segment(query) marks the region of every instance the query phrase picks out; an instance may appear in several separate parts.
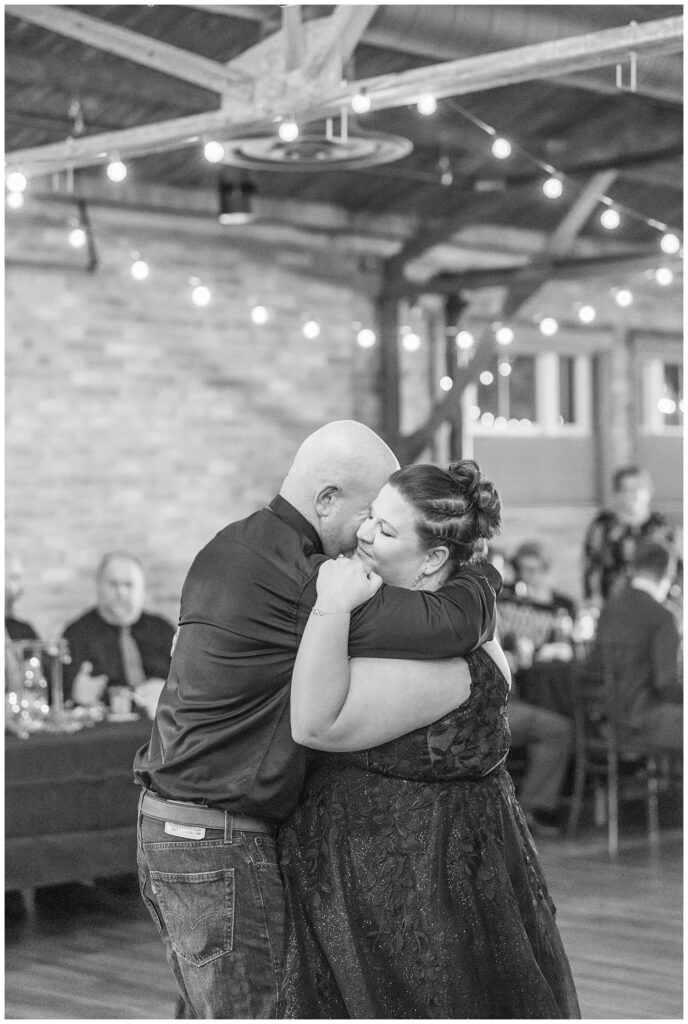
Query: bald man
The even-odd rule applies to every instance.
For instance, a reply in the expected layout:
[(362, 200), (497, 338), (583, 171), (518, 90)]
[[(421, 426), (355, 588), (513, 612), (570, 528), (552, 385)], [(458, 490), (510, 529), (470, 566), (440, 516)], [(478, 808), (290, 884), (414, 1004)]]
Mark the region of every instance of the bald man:
[[(143, 788), (139, 816), (139, 865), (143, 898), (161, 933), (179, 990), (176, 1016), (206, 1018), (275, 1018), (283, 948), (284, 902), (274, 840), (277, 825), (296, 807), (304, 784), (307, 751), (292, 741), (288, 695), (298, 644), (315, 601), (317, 571), (323, 560), (355, 549), (356, 532), (378, 492), (399, 463), (387, 445), (365, 425), (347, 420), (328, 424), (304, 440), (278, 494), (267, 507), (223, 529), (195, 558), (183, 587), (179, 625), (169, 674), (158, 704), (150, 743), (136, 754), (135, 776)], [(450, 585), (436, 595), (384, 586), (351, 616), (350, 655), (426, 659), (454, 657), (467, 651), (461, 636), (464, 617)], [(456, 682), (469, 677), (466, 662), (458, 661)], [(429, 597), (440, 606), (428, 611)]]

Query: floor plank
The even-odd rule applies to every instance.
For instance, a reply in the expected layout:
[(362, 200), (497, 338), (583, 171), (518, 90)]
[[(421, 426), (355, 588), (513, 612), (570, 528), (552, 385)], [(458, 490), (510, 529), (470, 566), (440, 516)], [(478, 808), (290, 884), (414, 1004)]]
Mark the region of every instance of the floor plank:
[[(645, 1019), (668, 1020), (683, 1019), (682, 966), (682, 838), (680, 829), (664, 830), (659, 851), (650, 850), (642, 834), (623, 838), (618, 862), (610, 864), (601, 833), (588, 834), (573, 842), (556, 839), (538, 840), (538, 846), (557, 911), (559, 926), (572, 966), (584, 1019)], [(93, 886), (57, 887), (37, 894), (35, 910), (27, 913), (14, 893), (6, 900), (5, 985), (5, 1019), (70, 1019), (171, 1020), (175, 993), (158, 935), (138, 895), (135, 878), (128, 877)]]

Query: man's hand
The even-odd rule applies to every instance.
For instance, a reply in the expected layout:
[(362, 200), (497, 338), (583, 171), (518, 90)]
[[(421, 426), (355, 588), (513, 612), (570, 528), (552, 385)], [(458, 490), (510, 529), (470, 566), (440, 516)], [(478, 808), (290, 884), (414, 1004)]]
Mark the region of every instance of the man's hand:
[(165, 684), (165, 680), (160, 678), (151, 678), (140, 684), (135, 688), (132, 694), (132, 699), (135, 705), (144, 710), (148, 718), (152, 719), (154, 718), (157, 705), (160, 695)]
[(104, 674), (96, 676), (92, 675), (93, 667), (92, 662), (86, 661), (81, 664), (75, 677), (72, 688), (72, 698), (76, 704), (87, 706), (93, 706), (102, 701), (107, 687), (108, 676)]

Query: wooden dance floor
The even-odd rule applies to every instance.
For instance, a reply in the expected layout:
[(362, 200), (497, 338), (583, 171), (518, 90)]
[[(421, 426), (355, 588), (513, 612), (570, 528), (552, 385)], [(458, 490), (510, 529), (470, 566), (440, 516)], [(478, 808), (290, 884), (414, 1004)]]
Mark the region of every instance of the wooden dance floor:
[[(652, 853), (641, 831), (622, 838), (620, 858), (614, 865), (607, 860), (603, 835), (590, 833), (574, 843), (555, 839), (537, 841), (558, 914), (558, 919), (577, 985), (584, 1019), (682, 1019), (682, 846), (680, 829), (663, 829), (660, 849)], [(79, 886), (43, 891), (28, 912), (10, 898), (6, 914), (5, 1019), (172, 1019), (173, 990), (158, 935), (141, 904), (134, 879), (126, 877), (91, 887)]]

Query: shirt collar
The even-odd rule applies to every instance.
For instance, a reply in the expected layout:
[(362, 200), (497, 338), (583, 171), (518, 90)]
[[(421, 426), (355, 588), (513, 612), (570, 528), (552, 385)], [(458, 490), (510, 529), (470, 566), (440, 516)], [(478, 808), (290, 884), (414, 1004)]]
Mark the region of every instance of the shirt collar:
[(660, 585), (647, 578), (637, 576), (632, 579), (631, 584), (633, 588), (646, 592), (658, 602), (662, 604)]
[(310, 540), (317, 554), (324, 554), (321, 540), (316, 530), (297, 509), (278, 494), (273, 499), (267, 507), (283, 521), (298, 533), (306, 536)]

